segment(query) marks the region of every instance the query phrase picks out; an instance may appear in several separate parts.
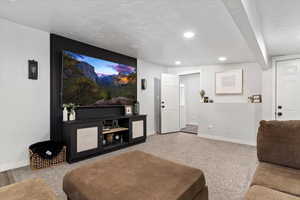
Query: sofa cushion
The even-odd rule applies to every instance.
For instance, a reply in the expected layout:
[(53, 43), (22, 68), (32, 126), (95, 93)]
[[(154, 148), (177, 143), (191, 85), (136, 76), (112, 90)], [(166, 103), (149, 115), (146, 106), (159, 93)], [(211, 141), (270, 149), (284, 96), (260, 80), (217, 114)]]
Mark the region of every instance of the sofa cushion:
[(264, 187), (255, 185), (256, 186), (252, 186), (246, 194), (244, 200), (300, 200), (300, 197), (298, 197), (281, 192)]
[(256, 171), (251, 185), (258, 185), (267, 187), (276, 190), (294, 195), (299, 196), (300, 196), (300, 170), (293, 169), (271, 164), (265, 163), (260, 163)]
[(155, 199), (174, 200), (190, 200), (195, 198), (202, 189), (205, 189), (205, 180), (204, 175), (201, 170), (193, 168), (165, 160), (149, 154), (139, 151), (134, 151), (125, 153), (88, 164), (71, 171), (65, 175), (63, 183), (63, 189), (67, 195), (72, 200), (114, 200), (118, 199), (127, 200), (151, 200)]
[(284, 166), (300, 169), (300, 120), (295, 121), (261, 121), (260, 126), (258, 131), (257, 142), (257, 149), (258, 159), (263, 162), (268, 162)]
[(3, 187), (0, 188), (0, 199), (3, 200), (55, 200), (57, 199), (54, 193), (43, 180), (39, 179), (31, 179), (25, 181), (13, 184)]

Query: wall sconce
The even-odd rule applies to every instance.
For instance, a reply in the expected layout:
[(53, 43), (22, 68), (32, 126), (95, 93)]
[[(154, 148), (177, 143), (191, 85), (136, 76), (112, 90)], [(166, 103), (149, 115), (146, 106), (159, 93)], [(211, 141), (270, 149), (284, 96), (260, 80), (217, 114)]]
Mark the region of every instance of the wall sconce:
[(28, 78), (33, 80), (37, 80), (38, 78), (38, 62), (33, 60), (28, 60)]
[(147, 80), (145, 79), (141, 79), (141, 88), (142, 90), (146, 90), (147, 86)]

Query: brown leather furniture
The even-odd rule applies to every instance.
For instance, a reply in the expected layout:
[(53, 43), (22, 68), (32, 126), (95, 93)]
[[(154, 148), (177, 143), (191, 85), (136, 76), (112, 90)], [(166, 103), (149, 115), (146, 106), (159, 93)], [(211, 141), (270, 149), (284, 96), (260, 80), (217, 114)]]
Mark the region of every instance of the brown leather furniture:
[(53, 191), (46, 184), (43, 180), (39, 179), (30, 179), (25, 181), (13, 184), (6, 186), (0, 188), (0, 199), (3, 200), (57, 200), (57, 198)]
[(300, 121), (261, 121), (257, 138), (257, 150), (258, 158), (260, 162), (257, 168), (256, 172), (252, 181), (251, 186), (245, 197), (245, 200), (300, 200)]
[(208, 189), (205, 182), (204, 173), (200, 170), (165, 160), (149, 154), (139, 151), (131, 151), (133, 152), (124, 153), (120, 155), (95, 162), (78, 168), (66, 174), (63, 183), (63, 189), (70, 200), (145, 200), (208, 200)]

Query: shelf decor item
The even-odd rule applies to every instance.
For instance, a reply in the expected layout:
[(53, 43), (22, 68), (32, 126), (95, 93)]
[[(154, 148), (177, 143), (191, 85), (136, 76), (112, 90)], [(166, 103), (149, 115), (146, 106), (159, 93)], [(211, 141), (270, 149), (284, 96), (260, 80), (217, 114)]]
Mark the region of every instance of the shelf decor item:
[(204, 102), (204, 98), (206, 93), (205, 94), (205, 90), (201, 89), (203, 90), (200, 90), (200, 92), (201, 100), (199, 100), (203, 103)]
[(110, 143), (114, 142), (113, 141), (113, 134), (108, 134), (107, 137), (107, 141)]
[(243, 69), (238, 69), (236, 70), (232, 70), (221, 72), (217, 72), (215, 75), (215, 93), (218, 95), (231, 95), (242, 94), (243, 92)]
[(203, 103), (209, 103), (209, 97), (204, 97)]
[(138, 101), (135, 101), (134, 105), (133, 106), (133, 114), (135, 115), (139, 115), (140, 111), (140, 105)]
[(262, 103), (262, 95), (258, 94), (259, 95), (252, 95), (252, 103)]
[(77, 106), (73, 103), (69, 103), (67, 104), (63, 104), (63, 110), (65, 110), (66, 108), (67, 112), (67, 117), (68, 115), (67, 119), (68, 121), (72, 121), (76, 119), (76, 113), (75, 111), (78, 106)]
[(119, 128), (120, 127), (119, 124), (118, 120), (113, 120), (112, 123), (112, 128)]
[(125, 115), (132, 115), (133, 113), (133, 109), (132, 105), (126, 105), (124, 106), (125, 110)]
[(68, 121), (68, 112), (66, 107), (64, 107), (63, 110), (63, 121)]

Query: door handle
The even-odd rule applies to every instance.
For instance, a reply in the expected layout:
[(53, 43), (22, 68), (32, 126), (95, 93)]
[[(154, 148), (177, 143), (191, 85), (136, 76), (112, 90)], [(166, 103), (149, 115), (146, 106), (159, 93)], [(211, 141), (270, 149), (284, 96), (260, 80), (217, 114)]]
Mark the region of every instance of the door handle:
[(282, 112), (278, 112), (277, 114), (278, 116), (282, 116), (283, 115)]

